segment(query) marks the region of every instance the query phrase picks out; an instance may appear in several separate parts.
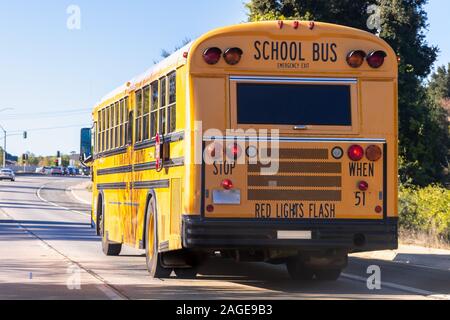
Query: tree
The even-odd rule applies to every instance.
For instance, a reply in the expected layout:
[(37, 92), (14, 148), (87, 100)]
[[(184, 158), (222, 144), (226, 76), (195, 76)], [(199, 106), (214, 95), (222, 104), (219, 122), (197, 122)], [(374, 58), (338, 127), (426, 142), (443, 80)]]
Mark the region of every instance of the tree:
[(443, 138), (441, 130), (436, 129), (437, 123), (434, 114), (434, 106), (428, 98), (427, 91), (423, 83), (437, 57), (438, 48), (427, 45), (425, 34), (428, 19), (424, 7), (427, 0), (313, 0), (251, 0), (247, 5), (250, 21), (273, 19), (289, 19), (312, 20), (340, 24), (364, 30), (374, 33), (378, 30), (368, 30), (367, 23), (369, 16), (367, 9), (371, 5), (377, 5), (380, 13), (381, 31), (378, 35), (389, 43), (398, 55), (400, 59), (399, 70), (399, 85), (400, 149), (401, 160), (400, 177), (403, 183), (409, 182), (420, 185), (425, 185), (435, 182), (440, 182), (443, 178), (443, 167), (447, 152), (438, 142)]

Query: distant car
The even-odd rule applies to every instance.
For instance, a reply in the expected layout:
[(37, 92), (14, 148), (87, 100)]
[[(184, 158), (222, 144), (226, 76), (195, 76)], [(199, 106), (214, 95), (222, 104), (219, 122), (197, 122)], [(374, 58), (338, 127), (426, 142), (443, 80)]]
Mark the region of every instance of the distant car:
[(35, 173), (39, 174), (43, 174), (44, 172), (44, 167), (38, 167), (37, 169), (36, 167)]
[(72, 176), (76, 176), (79, 175), (79, 169), (74, 167), (69, 167), (67, 168), (68, 172), (68, 175)]
[(49, 167), (44, 167), (43, 172), (41, 173), (48, 175), (52, 174), (51, 173), (51, 169), (53, 168)]
[(82, 168), (81, 171), (82, 175), (85, 176), (90, 176), (91, 174), (91, 169), (88, 167), (84, 167), (86, 168)]
[(57, 175), (62, 176), (63, 174), (63, 169), (60, 167), (52, 167), (50, 171), (50, 174), (53, 175)]
[(0, 170), (0, 180), (11, 180), (9, 181), (14, 182), (15, 180), (15, 176), (14, 172), (10, 169), (5, 169), (7, 168)]

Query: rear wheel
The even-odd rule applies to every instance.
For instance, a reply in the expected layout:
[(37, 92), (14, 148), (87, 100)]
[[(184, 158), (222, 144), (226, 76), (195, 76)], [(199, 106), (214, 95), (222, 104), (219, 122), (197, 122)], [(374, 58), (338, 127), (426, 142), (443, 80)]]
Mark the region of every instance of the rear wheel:
[(156, 216), (155, 203), (153, 198), (148, 205), (146, 221), (146, 235), (145, 239), (146, 243), (146, 260), (147, 268), (149, 273), (152, 278), (166, 278), (170, 277), (172, 270), (171, 268), (164, 268), (162, 261), (163, 253), (159, 253), (159, 246), (158, 229), (157, 222), (155, 218)]
[(101, 213), (99, 216), (100, 221), (99, 222), (100, 230), (100, 234), (102, 238), (102, 249), (103, 253), (107, 256), (119, 256), (122, 249), (122, 244), (120, 244), (109, 241), (106, 230), (105, 229), (105, 217), (106, 219), (105, 211), (103, 206), (101, 206)]

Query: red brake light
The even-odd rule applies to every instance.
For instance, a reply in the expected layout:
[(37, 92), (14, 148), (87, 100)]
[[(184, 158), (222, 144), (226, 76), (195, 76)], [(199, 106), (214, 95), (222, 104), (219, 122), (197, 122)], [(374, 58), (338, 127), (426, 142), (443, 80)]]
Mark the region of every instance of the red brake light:
[(230, 180), (228, 179), (226, 179), (222, 181), (221, 185), (225, 190), (229, 190), (233, 189), (233, 182)]
[(364, 192), (368, 190), (369, 189), (369, 185), (366, 181), (362, 181), (358, 183), (358, 186), (359, 190)]
[(218, 63), (220, 59), (222, 54), (222, 50), (216, 47), (212, 47), (214, 48), (209, 48), (204, 51), (203, 56), (204, 59), (206, 63), (210, 65), (214, 65)]
[(366, 59), (366, 54), (364, 51), (360, 50), (354, 50), (349, 53), (347, 57), (347, 63), (353, 68), (357, 68), (361, 66), (364, 62), (365, 57)]
[(235, 65), (239, 63), (243, 54), (243, 52), (240, 48), (234, 47), (236, 48), (230, 48), (225, 51), (224, 56), (225, 61), (230, 65)]
[(375, 162), (381, 159), (383, 153), (380, 147), (379, 147), (375, 145), (371, 145), (373, 146), (369, 146), (366, 150), (366, 156), (368, 160)]
[(359, 161), (363, 159), (364, 155), (364, 150), (361, 146), (357, 145), (354, 145), (349, 148), (348, 153), (349, 158), (353, 161)]
[(207, 211), (211, 213), (214, 212), (215, 209), (213, 205), (208, 205), (206, 208)]
[(385, 59), (387, 56), (387, 54), (383, 51), (374, 51), (367, 56), (367, 61), (369, 65), (373, 68), (380, 68), (384, 63)]
[(241, 154), (242, 154), (242, 150), (239, 144), (235, 143), (229, 146), (228, 147), (228, 157), (231, 159), (235, 160), (239, 158), (240, 158)]

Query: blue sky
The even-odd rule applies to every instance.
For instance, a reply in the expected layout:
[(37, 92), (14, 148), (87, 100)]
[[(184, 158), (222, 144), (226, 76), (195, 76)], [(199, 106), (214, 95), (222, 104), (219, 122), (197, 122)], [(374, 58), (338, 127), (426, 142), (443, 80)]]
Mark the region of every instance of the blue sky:
[[(113, 1), (102, 0), (42, 1), (17, 0), (13, 1), (0, 0), (0, 40), (2, 44), (0, 52), (0, 110), (9, 106), (15, 109), (0, 113), (0, 124), (14, 135), (28, 129), (28, 140), (23, 140), (21, 136), (8, 137), (8, 152), (18, 155), (26, 151), (46, 155), (54, 155), (58, 149), (65, 153), (78, 150), (80, 127), (90, 124), (90, 109), (102, 96), (152, 65), (160, 57), (161, 49), (172, 49), (187, 37), (192, 39), (213, 28), (241, 22), (246, 19), (243, 0), (179, 0), (157, 1), (153, 0)], [(432, 0), (427, 7), (430, 20), (429, 42), (442, 48), (438, 64), (450, 63), (450, 44), (448, 40), (450, 0)], [(81, 10), (81, 30), (67, 30), (66, 23), (69, 16), (66, 11), (70, 4), (77, 4)]]

